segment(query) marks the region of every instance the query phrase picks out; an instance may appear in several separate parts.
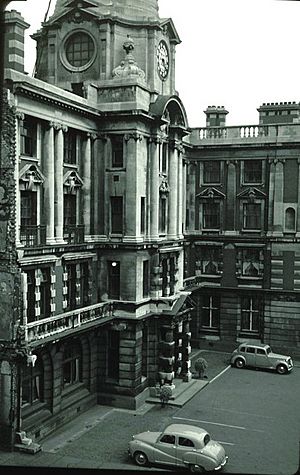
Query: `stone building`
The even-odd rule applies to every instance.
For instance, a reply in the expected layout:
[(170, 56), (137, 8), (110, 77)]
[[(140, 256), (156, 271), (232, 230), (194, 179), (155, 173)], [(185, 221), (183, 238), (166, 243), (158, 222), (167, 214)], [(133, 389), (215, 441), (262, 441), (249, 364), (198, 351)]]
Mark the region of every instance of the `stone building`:
[(54, 13), (33, 36), (37, 43), (37, 58), (34, 77), (24, 73), (24, 32), (29, 26), (17, 11), (5, 12), (6, 46), (4, 132), (1, 144), (1, 159), (0, 206), (1, 245), (0, 290), (6, 298), (1, 300), (1, 411), (0, 424), (3, 443), (12, 447), (20, 430), (36, 442), (90, 406), (99, 403), (135, 409), (148, 397), (150, 387), (158, 383), (176, 383), (177, 377), (188, 383), (191, 378), (191, 341), (196, 348), (209, 346), (233, 348), (241, 338), (268, 342), (295, 352), (299, 349), (298, 297), (299, 293), (298, 194), (299, 104), (270, 104), (261, 106), (259, 126), (226, 127), (226, 110), (222, 107), (210, 107), (206, 110), (207, 128), (190, 129), (184, 107), (175, 88), (175, 48), (181, 42), (172, 20), (159, 18), (157, 0), (83, 0), (57, 0)]

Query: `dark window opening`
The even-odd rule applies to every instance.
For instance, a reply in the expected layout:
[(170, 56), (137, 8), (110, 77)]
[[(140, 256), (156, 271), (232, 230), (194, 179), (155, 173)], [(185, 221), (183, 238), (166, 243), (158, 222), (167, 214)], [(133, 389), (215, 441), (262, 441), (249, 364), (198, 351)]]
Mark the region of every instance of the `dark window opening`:
[(20, 150), (21, 154), (32, 157), (36, 157), (37, 147), (37, 121), (33, 118), (25, 115), (25, 119), (21, 122), (20, 131)]
[(123, 166), (123, 152), (124, 154), (123, 145), (123, 136), (115, 136), (111, 138), (112, 148), (112, 167), (117, 168), (122, 168)]
[(120, 298), (120, 262), (114, 261), (109, 261), (107, 262), (108, 270), (108, 296), (110, 299), (114, 299), (119, 300)]
[(210, 202), (206, 202), (208, 203), (203, 203), (203, 228), (206, 229), (219, 229), (220, 227), (220, 203)]
[(76, 195), (66, 194), (64, 194), (64, 226), (72, 226), (76, 225)]
[(249, 332), (259, 332), (259, 323), (260, 311), (261, 307), (259, 298), (249, 297), (244, 297), (241, 301), (241, 330)]
[(116, 234), (122, 234), (123, 232), (123, 197), (121, 196), (114, 196), (116, 197), (111, 197), (111, 233)]
[(66, 44), (66, 57), (69, 64), (75, 67), (80, 67), (86, 64), (92, 59), (94, 51), (94, 43), (92, 39), (88, 34), (81, 32), (77, 32), (71, 36), (68, 40)]
[(37, 192), (25, 191), (21, 190), (21, 227), (33, 226), (37, 226)]
[(63, 359), (63, 386), (66, 387), (77, 383), (82, 382), (82, 354), (81, 345), (79, 341), (75, 341), (67, 345), (64, 350)]
[(76, 83), (71, 83), (72, 92), (77, 95), (83, 97), (84, 97), (84, 91), (83, 82), (80, 82)]
[(168, 279), (168, 261), (167, 259), (163, 259), (162, 262), (162, 296), (166, 296), (167, 295)]
[(120, 335), (118, 331), (111, 330), (108, 334), (107, 360), (107, 376), (112, 379), (119, 380), (119, 351), (120, 339)]
[(143, 297), (145, 298), (149, 296), (150, 286), (149, 264), (149, 260), (145, 260), (147, 261), (143, 261)]
[(159, 232), (160, 234), (164, 234), (166, 233), (167, 219), (167, 199), (165, 196), (161, 196), (163, 197), (160, 197), (159, 216)]
[(70, 164), (76, 164), (76, 151), (77, 145), (76, 147), (77, 137), (76, 130), (70, 129), (68, 131), (64, 133), (64, 162)]
[(208, 161), (210, 162), (207, 161), (203, 162), (203, 182), (206, 184), (215, 184), (220, 182), (220, 162)]
[(50, 285), (51, 287), (50, 278), (50, 269), (48, 268), (42, 268), (39, 273), (40, 283), (40, 318), (47, 318), (50, 316), (51, 312), (51, 296)]
[(244, 182), (247, 183), (261, 183), (262, 181), (262, 161), (260, 160), (246, 160), (248, 161), (244, 161)]
[(44, 381), (43, 366), (41, 361), (38, 356), (35, 366), (26, 366), (23, 371), (22, 380), (22, 406), (31, 405), (38, 401), (43, 402), (44, 393)]
[(243, 216), (244, 220), (243, 224), (244, 229), (250, 229), (257, 230), (261, 229), (261, 204), (259, 203), (244, 203), (243, 208)]
[(220, 320), (220, 296), (205, 295), (203, 296), (202, 313), (202, 326), (211, 329), (218, 329)]
[(145, 207), (145, 197), (141, 197), (141, 220), (140, 224), (141, 228), (141, 234), (144, 234), (145, 232), (145, 216), (146, 212)]

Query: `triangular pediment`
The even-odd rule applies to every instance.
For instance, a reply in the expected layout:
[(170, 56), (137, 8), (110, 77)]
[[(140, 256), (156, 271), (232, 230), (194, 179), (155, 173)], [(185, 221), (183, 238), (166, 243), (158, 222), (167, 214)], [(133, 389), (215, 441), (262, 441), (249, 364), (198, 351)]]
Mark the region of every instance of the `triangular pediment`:
[[(93, 4), (89, 5), (90, 2), (80, 2), (74, 1), (69, 3), (71, 4), (66, 6), (66, 10), (55, 16), (52, 16), (46, 24), (48, 25), (52, 25), (56, 23), (62, 23), (63, 21), (68, 22), (81, 23), (84, 21), (89, 21), (98, 19), (99, 15), (91, 10), (87, 10), (87, 8), (93, 8), (97, 6)], [(89, 4), (85, 7), (79, 6), (79, 5), (84, 3)]]
[(208, 187), (204, 189), (201, 192), (196, 195), (198, 198), (207, 199), (223, 199), (227, 196), (225, 194), (216, 188), (212, 187)]
[(180, 44), (181, 42), (180, 38), (178, 34), (172, 19), (170, 18), (166, 18), (168, 19), (162, 19), (160, 23), (161, 26), (164, 32), (168, 34), (169, 38), (171, 43)]
[(67, 189), (68, 193), (75, 193), (78, 188), (82, 187), (83, 183), (83, 182), (78, 173), (75, 169), (71, 171), (67, 171), (64, 175), (63, 184), (66, 189)]
[(261, 190), (255, 187), (248, 187), (241, 191), (237, 196), (237, 198), (251, 199), (260, 198), (265, 198), (266, 196), (266, 194)]
[(91, 8), (99, 6), (95, 3), (90, 1), (84, 0), (73, 0), (66, 4), (66, 7), (75, 8), (81, 8), (85, 9), (86, 8)]
[(38, 166), (34, 164), (28, 164), (26, 165), (20, 169), (19, 176), (19, 181), (24, 183), (25, 187), (25, 189), (30, 190), (32, 190), (34, 186), (39, 185), (41, 185), (45, 180), (45, 178)]

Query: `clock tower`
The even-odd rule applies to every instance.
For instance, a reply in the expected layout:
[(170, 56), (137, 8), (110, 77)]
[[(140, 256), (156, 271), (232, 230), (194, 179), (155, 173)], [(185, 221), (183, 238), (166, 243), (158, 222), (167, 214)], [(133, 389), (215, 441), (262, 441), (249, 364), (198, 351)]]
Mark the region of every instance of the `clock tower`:
[(147, 86), (151, 91), (166, 95), (172, 95), (175, 91), (175, 48), (180, 41), (172, 20), (159, 18), (157, 0), (57, 0), (54, 13), (50, 18), (33, 37), (37, 42), (37, 50), (36, 77), (67, 90), (82, 94), (85, 87), (91, 83), (101, 86), (114, 79), (113, 71), (124, 63), (124, 44), (129, 36), (132, 40), (134, 45), (134, 61), (145, 74), (144, 79)]

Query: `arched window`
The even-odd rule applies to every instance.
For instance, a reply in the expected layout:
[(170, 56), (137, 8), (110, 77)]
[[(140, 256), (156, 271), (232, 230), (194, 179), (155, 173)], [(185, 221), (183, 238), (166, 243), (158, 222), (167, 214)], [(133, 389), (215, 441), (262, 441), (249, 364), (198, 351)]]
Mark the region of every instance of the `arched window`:
[(63, 356), (63, 385), (64, 387), (72, 385), (77, 383), (82, 382), (82, 350), (80, 341), (76, 340), (69, 343), (65, 345)]
[(295, 210), (292, 208), (290, 207), (286, 209), (285, 214), (285, 231), (292, 232), (296, 231), (295, 230)]

